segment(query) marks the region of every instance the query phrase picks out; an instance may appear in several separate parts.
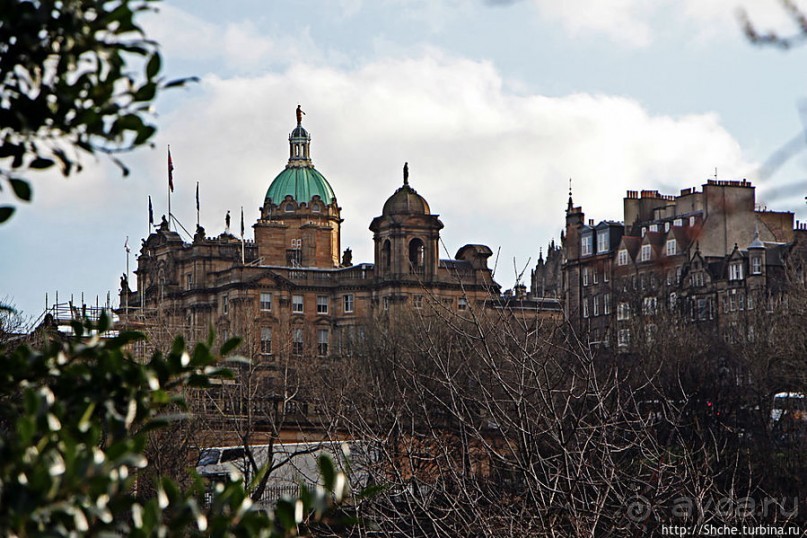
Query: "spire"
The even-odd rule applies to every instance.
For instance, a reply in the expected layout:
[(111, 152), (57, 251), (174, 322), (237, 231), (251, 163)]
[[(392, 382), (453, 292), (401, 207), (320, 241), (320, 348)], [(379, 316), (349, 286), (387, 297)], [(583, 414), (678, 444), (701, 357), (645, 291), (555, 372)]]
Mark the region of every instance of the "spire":
[(571, 213), (573, 210), (572, 189), (572, 180), (573, 179), (569, 178), (569, 194), (567, 208), (567, 213)]
[(302, 127), (302, 117), (305, 113), (298, 103), (296, 114), (297, 125), (289, 136), (290, 153), (289, 162), (287, 167), (314, 167), (310, 157), (310, 142), (311, 138), (306, 129)]

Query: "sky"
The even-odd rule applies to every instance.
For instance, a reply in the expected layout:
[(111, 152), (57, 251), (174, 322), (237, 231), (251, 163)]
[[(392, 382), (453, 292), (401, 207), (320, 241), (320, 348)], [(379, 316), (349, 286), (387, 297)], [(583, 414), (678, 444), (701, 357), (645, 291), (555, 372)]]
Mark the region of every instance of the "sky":
[(796, 27), (776, 0), (260, 0), (166, 0), (141, 20), (146, 33), (161, 44), (165, 79), (198, 76), (199, 83), (166, 92), (155, 102), (156, 145), (122, 156), (133, 172), (126, 179), (106, 157), (85, 157), (83, 172), (67, 179), (51, 172), (31, 176), (35, 200), (19, 207), (11, 222), (0, 226), (0, 299), (35, 320), (49, 301), (105, 302), (108, 292), (116, 306), (120, 277), (127, 269), (126, 240), (130, 246), (129, 271), (134, 271), (141, 241), (148, 233), (148, 196), (152, 196), (156, 222), (167, 212), (167, 147), (170, 143), (174, 166), (173, 215), (192, 233), (196, 222), (195, 189), (200, 184), (201, 222), (210, 236), (224, 232), (224, 213), (244, 211), (249, 239), (268, 185), (285, 166), (296, 105), (303, 106), (314, 164), (331, 183), (343, 212), (342, 248), (352, 248), (354, 263), (373, 261), (371, 221), (402, 182), (402, 163), (409, 162), (410, 182), (442, 219), (443, 258), (452, 257), (465, 243), (486, 244), (495, 252), (496, 280), (508, 289), (526, 266), (528, 272), (551, 239), (559, 240), (571, 177), (574, 200), (592, 220), (621, 220), (625, 190), (657, 189), (668, 195), (711, 179), (749, 179), (757, 188), (757, 201), (770, 209), (794, 211), (797, 219), (806, 219), (807, 163), (802, 123), (807, 87), (807, 46), (782, 50), (751, 45), (742, 32), (737, 10), (743, 8), (759, 30), (791, 34)]

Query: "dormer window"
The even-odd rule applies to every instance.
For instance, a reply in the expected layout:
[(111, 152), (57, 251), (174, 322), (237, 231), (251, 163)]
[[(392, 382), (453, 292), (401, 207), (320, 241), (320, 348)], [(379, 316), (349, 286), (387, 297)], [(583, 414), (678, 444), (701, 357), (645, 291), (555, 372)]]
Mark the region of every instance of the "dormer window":
[(743, 266), (741, 262), (737, 263), (733, 263), (729, 265), (729, 280), (734, 281), (742, 280), (744, 278), (743, 271)]
[(653, 232), (658, 232), (658, 225), (656, 224), (651, 224), (649, 228), (650, 231)]
[(628, 252), (626, 249), (621, 249), (620, 251), (619, 249), (617, 263), (619, 266), (623, 266), (628, 265), (629, 261), (629, 257)]
[(609, 251), (609, 230), (605, 229), (598, 232), (597, 239), (597, 253), (603, 253)]
[(667, 232), (669, 231), (670, 227), (670, 222), (665, 222), (664, 225), (664, 231)]
[(683, 219), (679, 218), (678, 218), (673, 221), (673, 226), (680, 227), (684, 226), (683, 225)]
[(677, 254), (677, 243), (675, 239), (669, 239), (666, 243), (667, 254), (668, 256), (672, 256)]
[(651, 245), (647, 244), (649, 245), (642, 245), (641, 250), (640, 261), (643, 262), (649, 261), (651, 258)]
[(593, 240), (592, 234), (589, 233), (582, 236), (581, 245), (581, 256), (588, 256), (592, 254)]

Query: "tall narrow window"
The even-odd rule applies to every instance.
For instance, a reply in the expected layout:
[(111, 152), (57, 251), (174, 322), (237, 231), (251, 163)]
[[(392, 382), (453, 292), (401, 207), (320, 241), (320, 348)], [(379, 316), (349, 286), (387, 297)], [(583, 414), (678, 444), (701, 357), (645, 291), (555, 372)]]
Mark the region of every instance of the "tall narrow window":
[(272, 329), (267, 327), (262, 327), (260, 335), (260, 349), (262, 354), (267, 354), (267, 355), (272, 353)]
[(224, 295), (222, 298), (222, 314), (226, 316), (229, 312), (229, 300), (228, 295)]
[(329, 329), (320, 329), (317, 331), (318, 353), (319, 356), (328, 356), (329, 334)]
[(582, 284), (584, 287), (589, 285), (589, 270), (586, 266), (582, 270)]
[(651, 259), (651, 245), (647, 244), (649, 245), (642, 245), (641, 249), (640, 260), (641, 261), (643, 262), (648, 261)]
[(628, 265), (629, 261), (629, 257), (627, 249), (621, 249), (618, 253), (618, 258), (617, 263), (619, 266), (623, 266)]
[(382, 250), (382, 265), (388, 270), (391, 266), (391, 244), (389, 240), (386, 240), (383, 245)]
[(326, 296), (317, 296), (317, 313), (323, 315), (328, 314), (329, 306), (329, 298)]
[(592, 254), (592, 248), (593, 238), (591, 233), (583, 234), (581, 241), (581, 256), (588, 256)]
[(344, 313), (352, 313), (354, 310), (354, 294), (348, 294), (343, 296), (343, 307)]
[(260, 310), (265, 311), (271, 311), (272, 307), (272, 294), (268, 292), (260, 292)]
[(424, 261), (425, 249), (422, 239), (417, 238), (410, 240), (409, 247), (409, 260), (411, 268), (416, 270), (424, 267), (425, 259)]
[(587, 298), (583, 298), (583, 305), (582, 303), (583, 309), (583, 317), (588, 319), (589, 315), (589, 311), (588, 298), (586, 297)]
[(294, 328), (292, 331), (292, 353), (297, 356), (302, 355), (304, 342), (303, 337), (303, 328)]
[(762, 261), (760, 256), (754, 256), (751, 260), (751, 274), (758, 275), (756, 274), (761, 274), (762, 270)]
[(608, 251), (610, 247), (609, 238), (609, 232), (606, 228), (597, 232), (597, 253), (603, 253)]

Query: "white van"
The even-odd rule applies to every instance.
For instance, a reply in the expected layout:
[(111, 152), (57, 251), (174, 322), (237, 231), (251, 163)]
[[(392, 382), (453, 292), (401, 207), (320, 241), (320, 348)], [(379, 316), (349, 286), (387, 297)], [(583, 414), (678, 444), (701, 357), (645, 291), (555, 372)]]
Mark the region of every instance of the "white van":
[[(263, 501), (270, 503), (274, 502), (283, 495), (297, 495), (301, 484), (312, 487), (318, 484), (320, 475), (318, 465), (319, 455), (329, 455), (338, 470), (347, 471), (352, 489), (360, 489), (368, 485), (370, 476), (369, 464), (375, 460), (368, 441), (330, 442), (278, 443), (274, 444), (269, 478)], [(232, 446), (228, 447), (213, 447), (201, 449), (196, 469), (201, 476), (213, 482), (225, 480), (229, 476), (243, 479), (247, 482), (252, 479), (252, 469), (247, 452), (243, 446)], [(259, 468), (269, 463), (269, 445), (251, 445), (250, 449), (256, 465)]]
[(779, 422), (782, 418), (786, 416), (795, 421), (807, 421), (807, 399), (803, 393), (789, 392), (782, 392), (774, 395), (771, 413), (771, 419), (773, 423)]

